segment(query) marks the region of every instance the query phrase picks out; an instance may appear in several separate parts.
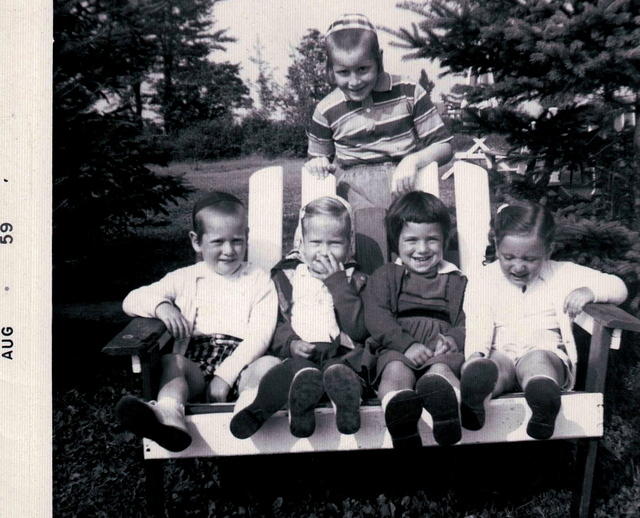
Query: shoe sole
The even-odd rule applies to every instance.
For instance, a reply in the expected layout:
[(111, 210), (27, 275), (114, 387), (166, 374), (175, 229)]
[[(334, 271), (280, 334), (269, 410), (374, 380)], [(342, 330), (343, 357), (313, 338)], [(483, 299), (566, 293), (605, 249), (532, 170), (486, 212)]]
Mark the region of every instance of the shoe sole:
[(495, 363), (488, 359), (479, 359), (472, 362), (465, 368), (461, 377), (461, 417), (462, 425), (465, 429), (472, 430), (479, 430), (484, 426), (485, 420), (485, 411), (484, 404), (485, 400), (493, 391), (497, 382), (498, 376), (498, 369)]
[(527, 426), (527, 434), (532, 438), (541, 440), (548, 439), (552, 436), (555, 428), (555, 421), (561, 406), (561, 390), (556, 382), (548, 378), (535, 378), (528, 382), (524, 393), (526, 401), (532, 411), (532, 416)]
[(300, 371), (294, 378), (289, 391), (289, 401), (290, 431), (295, 437), (304, 438), (311, 436), (315, 430), (315, 408), (322, 396), (324, 392), (322, 376), (319, 370), (314, 369)]
[(336, 427), (341, 434), (355, 434), (360, 428), (360, 412), (361, 390), (360, 382), (356, 374), (347, 367), (343, 365), (337, 365), (326, 370), (323, 377), (324, 388), (329, 398), (336, 407)]
[(422, 447), (422, 441), (418, 431), (418, 424), (422, 411), (421, 403), (416, 393), (412, 391), (407, 391), (398, 394), (391, 398), (386, 407), (385, 412), (385, 419), (386, 425), (392, 439), (393, 447), (397, 449), (414, 449)]
[(261, 410), (250, 405), (233, 416), (230, 422), (230, 431), (235, 438), (242, 439), (247, 439), (256, 433), (262, 426), (266, 420), (262, 415)]
[(116, 413), (124, 427), (137, 435), (148, 438), (152, 440), (162, 447), (170, 451), (175, 452), (183, 451), (191, 444), (192, 438), (189, 433), (179, 428), (173, 426), (162, 424), (159, 420), (157, 415), (147, 403), (132, 396), (125, 396), (118, 403), (116, 407)]
[(270, 417), (286, 405), (291, 382), (288, 373), (281, 364), (271, 369), (265, 374), (260, 382), (258, 392), (254, 401), (245, 408), (234, 415), (230, 423), (230, 431), (237, 439), (245, 439), (250, 437), (255, 434)]
[(420, 398), (422, 405), (431, 415), (433, 422), (433, 433), (435, 441), (440, 445), (446, 446), (456, 444), (461, 438), (461, 429), (458, 402), (455, 392), (451, 384), (442, 376), (435, 374), (426, 374), (416, 383), (416, 391)]

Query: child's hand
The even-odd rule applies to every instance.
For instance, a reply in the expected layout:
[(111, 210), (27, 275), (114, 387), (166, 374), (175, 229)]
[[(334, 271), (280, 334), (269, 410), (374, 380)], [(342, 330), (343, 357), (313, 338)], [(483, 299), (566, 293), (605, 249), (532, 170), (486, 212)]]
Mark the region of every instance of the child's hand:
[(424, 344), (415, 342), (403, 354), (417, 366), (415, 367), (421, 367), (425, 363), (433, 356), (433, 352)]
[(312, 355), (316, 348), (315, 344), (310, 343), (303, 340), (293, 340), (290, 345), (290, 351), (292, 356), (297, 356), (302, 357), (308, 359)]
[(436, 346), (434, 351), (433, 356), (437, 356), (449, 352), (457, 352), (458, 350), (457, 344), (453, 338), (449, 336), (445, 336), (439, 333), (436, 342)]
[(568, 294), (564, 302), (563, 308), (565, 313), (567, 313), (571, 319), (575, 318), (583, 309), (586, 304), (591, 303), (595, 301), (595, 296), (592, 290), (587, 287), (583, 287), (574, 290)]
[(231, 388), (221, 377), (214, 375), (209, 385), (208, 390), (208, 397), (209, 401), (214, 402), (226, 402), (228, 394)]
[(403, 194), (411, 191), (414, 187), (415, 178), (417, 173), (417, 168), (414, 160), (413, 160), (410, 155), (402, 159), (396, 168), (392, 176), (391, 185), (391, 190), (392, 194)]
[(335, 172), (335, 166), (325, 157), (318, 157), (310, 160), (305, 163), (303, 167), (305, 169), (311, 174), (318, 177), (322, 179)]
[(344, 270), (344, 265), (336, 260), (335, 256), (330, 252), (326, 256), (322, 255), (317, 256), (315, 260), (319, 262), (323, 269), (323, 271), (321, 272), (314, 269), (311, 272), (313, 276), (322, 280), (339, 271)]
[(172, 336), (176, 338), (183, 338), (189, 336), (190, 332), (190, 327), (188, 322), (177, 307), (168, 302), (163, 302), (157, 306), (155, 311), (156, 317), (163, 322)]

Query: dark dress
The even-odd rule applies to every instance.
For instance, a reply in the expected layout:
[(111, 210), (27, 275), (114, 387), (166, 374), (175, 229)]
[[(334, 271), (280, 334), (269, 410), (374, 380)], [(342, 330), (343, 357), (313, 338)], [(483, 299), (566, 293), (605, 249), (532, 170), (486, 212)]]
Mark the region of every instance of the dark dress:
[[(381, 373), (390, 361), (401, 361), (420, 375), (431, 365), (444, 362), (457, 376), (464, 361), (463, 347), (464, 343), (464, 314), (462, 304), (466, 279), (458, 272), (422, 275), (411, 272), (401, 265), (389, 264), (382, 267), (371, 276), (365, 291), (365, 321), (371, 336), (368, 345), (377, 356), (376, 373), (373, 382), (378, 384)], [(423, 343), (433, 352), (438, 334), (452, 337), (458, 346), (458, 352), (449, 352), (431, 358), (418, 369), (403, 353), (415, 342)]]

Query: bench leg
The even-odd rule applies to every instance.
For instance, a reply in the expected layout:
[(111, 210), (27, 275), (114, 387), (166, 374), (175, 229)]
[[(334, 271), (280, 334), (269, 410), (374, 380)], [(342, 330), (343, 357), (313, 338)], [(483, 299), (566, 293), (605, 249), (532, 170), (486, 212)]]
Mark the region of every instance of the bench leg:
[(147, 516), (155, 518), (163, 518), (167, 515), (165, 514), (164, 489), (164, 467), (161, 460), (144, 460), (146, 501)]
[[(572, 518), (589, 518), (593, 515), (592, 502), (592, 491), (597, 452), (599, 443), (599, 439), (583, 439), (578, 442), (578, 446), (576, 462), (576, 468), (578, 475), (574, 492), (571, 513)], [(581, 470), (582, 476), (578, 476)]]

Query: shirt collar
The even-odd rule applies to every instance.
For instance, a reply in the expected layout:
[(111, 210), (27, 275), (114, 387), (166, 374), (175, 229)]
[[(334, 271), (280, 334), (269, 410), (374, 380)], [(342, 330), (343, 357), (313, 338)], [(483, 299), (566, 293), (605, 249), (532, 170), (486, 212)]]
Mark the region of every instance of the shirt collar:
[[(461, 272), (459, 268), (454, 264), (442, 259), (438, 265), (437, 274), (446, 274), (454, 272)], [(399, 257), (395, 260), (395, 264), (398, 265), (403, 266), (403, 263)]]
[(387, 72), (383, 72), (378, 75), (376, 83), (373, 90), (379, 92), (383, 92), (392, 90), (393, 84), (393, 80), (391, 75)]
[(238, 276), (246, 267), (246, 263), (241, 263), (237, 270), (233, 274), (229, 275), (221, 275), (216, 272), (211, 268), (203, 261), (199, 261), (195, 266), (195, 271), (196, 279), (206, 279), (229, 278), (233, 278)]

